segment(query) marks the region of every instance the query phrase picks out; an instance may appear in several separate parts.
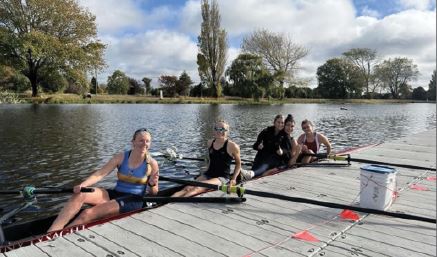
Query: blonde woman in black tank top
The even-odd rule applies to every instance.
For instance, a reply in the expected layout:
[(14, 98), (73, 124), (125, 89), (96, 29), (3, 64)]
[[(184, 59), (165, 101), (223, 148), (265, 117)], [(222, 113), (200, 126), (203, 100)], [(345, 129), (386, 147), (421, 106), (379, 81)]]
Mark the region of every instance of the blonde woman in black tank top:
[[(240, 151), (239, 146), (228, 138), (229, 130), (229, 126), (225, 121), (221, 120), (221, 121), (216, 122), (213, 133), (215, 137), (207, 142), (210, 160), (207, 171), (204, 174), (197, 178), (197, 181), (201, 181), (205, 183), (220, 185), (227, 184), (234, 185), (236, 184), (236, 180), (240, 172), (241, 166)], [(172, 195), (175, 197), (187, 197), (199, 194), (208, 191), (209, 189), (200, 187), (188, 186)], [(235, 167), (233, 173), (231, 173), (230, 167), (232, 160), (235, 160)]]

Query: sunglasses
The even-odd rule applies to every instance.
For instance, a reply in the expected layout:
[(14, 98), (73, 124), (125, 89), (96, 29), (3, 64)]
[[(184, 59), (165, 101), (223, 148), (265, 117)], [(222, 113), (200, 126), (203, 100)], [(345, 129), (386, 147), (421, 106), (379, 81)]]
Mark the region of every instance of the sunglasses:
[(227, 131), (228, 130), (222, 127), (214, 127), (214, 131), (219, 132), (221, 132), (222, 133)]
[(309, 126), (302, 126), (303, 131), (304, 130), (309, 128)]

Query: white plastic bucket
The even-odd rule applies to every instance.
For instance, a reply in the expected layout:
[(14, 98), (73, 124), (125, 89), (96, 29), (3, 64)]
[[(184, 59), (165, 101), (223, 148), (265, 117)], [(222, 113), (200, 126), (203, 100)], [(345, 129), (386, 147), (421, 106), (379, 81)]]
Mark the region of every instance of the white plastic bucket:
[(393, 202), (395, 197), (396, 185), (396, 169), (387, 166), (375, 165), (366, 165), (361, 167), (360, 179), (361, 183), (360, 190), (360, 207), (381, 210), (385, 210), (389, 208)]

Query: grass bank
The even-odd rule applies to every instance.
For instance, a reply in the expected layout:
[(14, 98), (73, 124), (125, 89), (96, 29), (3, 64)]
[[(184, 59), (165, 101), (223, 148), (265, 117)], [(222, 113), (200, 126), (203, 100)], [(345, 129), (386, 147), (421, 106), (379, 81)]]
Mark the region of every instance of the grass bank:
[(259, 101), (254, 101), (253, 99), (234, 97), (211, 98), (189, 97), (165, 98), (161, 99), (158, 97), (147, 96), (117, 95), (109, 95), (107, 94), (93, 95), (89, 98), (74, 94), (42, 94), (38, 97), (22, 96), (20, 98), (24, 103), (53, 104), (118, 104), (122, 103), (131, 104), (230, 104), (253, 105), (262, 105), (296, 103), (318, 103), (347, 104), (356, 104), (360, 103), (365, 104), (400, 103), (412, 103), (427, 102), (425, 101), (419, 101), (400, 99), (318, 99), (296, 98), (289, 98), (281, 100), (273, 99), (263, 99)]

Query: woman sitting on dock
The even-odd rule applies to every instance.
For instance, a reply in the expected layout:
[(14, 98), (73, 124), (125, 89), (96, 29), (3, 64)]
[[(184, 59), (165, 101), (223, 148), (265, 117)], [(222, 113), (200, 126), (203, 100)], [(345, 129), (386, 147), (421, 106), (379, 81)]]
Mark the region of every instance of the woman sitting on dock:
[[(143, 198), (147, 186), (150, 186), (150, 194), (157, 194), (158, 190), (159, 169), (157, 161), (150, 156), (149, 151), (151, 144), (151, 134), (145, 129), (140, 129), (134, 132), (132, 140), (132, 150), (119, 153), (113, 157), (101, 168), (96, 171), (84, 181), (78, 185), (74, 187), (74, 193), (51, 226), (47, 232), (63, 229), (65, 225), (72, 226), (83, 224), (105, 217), (127, 212), (142, 208), (144, 203)], [(90, 193), (81, 193), (80, 189), (84, 187), (88, 187), (93, 185), (102, 179), (116, 168), (118, 168), (118, 178), (117, 183), (114, 189), (94, 188), (94, 192)], [(69, 223), (71, 219), (79, 212), (84, 204), (90, 204), (95, 206), (82, 211), (79, 216)]]
[(323, 144), (326, 149), (326, 153), (329, 155), (331, 151), (331, 145), (327, 137), (320, 133), (314, 132), (314, 124), (306, 119), (301, 122), (302, 130), (305, 132), (301, 135), (300, 135), (297, 141), (301, 148), (300, 155), (298, 158), (298, 162), (304, 163), (308, 163), (317, 160), (317, 158), (313, 156), (307, 156), (304, 154), (317, 154), (320, 149), (320, 145)]
[[(236, 179), (240, 172), (241, 166), (240, 151), (239, 146), (228, 138), (229, 130), (229, 124), (222, 120), (216, 123), (214, 127), (214, 138), (208, 141), (207, 143), (209, 154), (209, 161), (208, 170), (202, 175), (197, 178), (197, 180), (206, 183), (218, 185), (224, 185), (229, 183), (230, 187), (236, 185)], [(180, 191), (172, 195), (174, 197), (187, 197), (199, 194), (208, 191), (209, 189), (201, 187), (187, 186)], [(233, 159), (235, 160), (235, 167), (232, 176), (230, 167)]]

